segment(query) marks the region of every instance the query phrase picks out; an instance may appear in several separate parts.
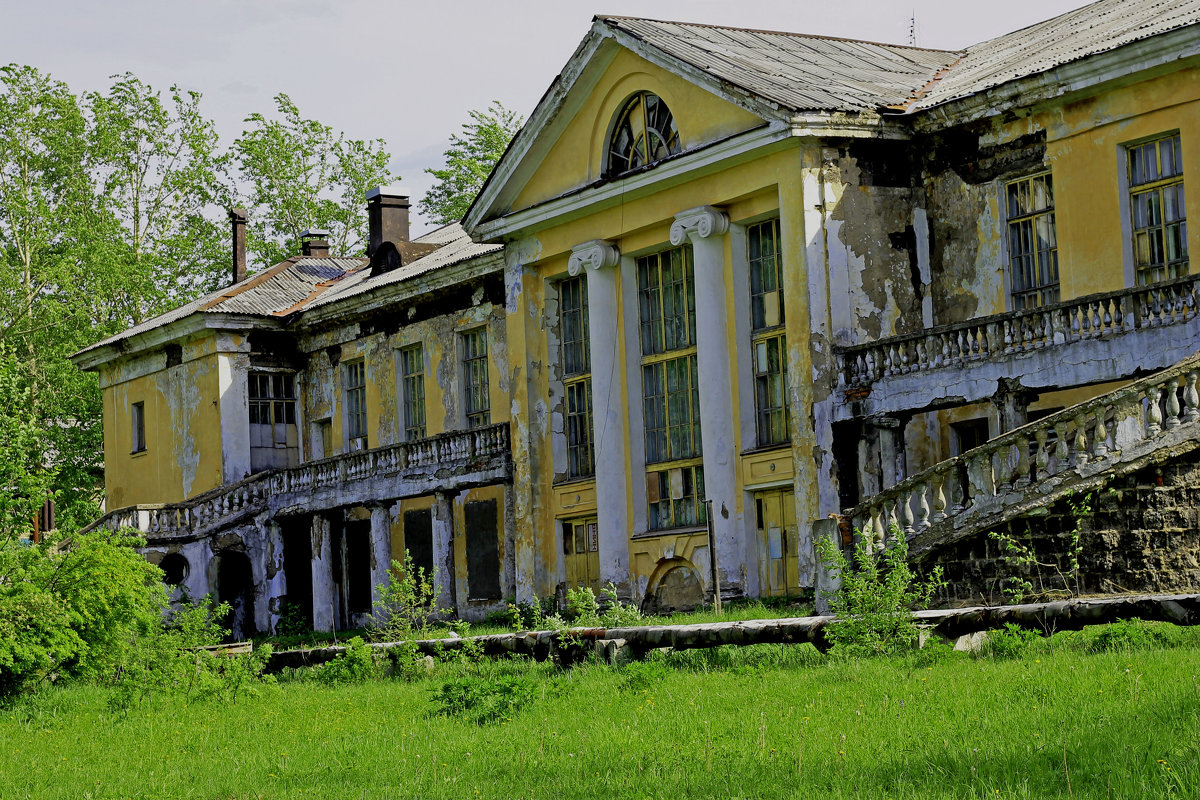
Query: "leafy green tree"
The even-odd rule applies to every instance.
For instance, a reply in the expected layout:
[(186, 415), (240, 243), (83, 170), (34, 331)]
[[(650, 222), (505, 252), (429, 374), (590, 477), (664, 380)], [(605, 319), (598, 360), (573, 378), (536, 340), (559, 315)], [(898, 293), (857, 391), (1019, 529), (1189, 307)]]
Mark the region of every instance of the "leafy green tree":
[(446, 168), (425, 170), (437, 179), (436, 183), (419, 203), (420, 210), (440, 224), (455, 222), (463, 218), (492, 170), (524, 122), (516, 113), (507, 109), (499, 101), (493, 101), (486, 110), (473, 110), (468, 113), (472, 121), (462, 124), (462, 134), (452, 134), (449, 147), (445, 152)]
[(299, 252), (299, 234), (306, 229), (328, 229), (332, 253), (341, 256), (365, 251), (367, 228), (364, 194), (369, 188), (399, 180), (388, 169), (390, 158), (382, 138), (368, 141), (350, 139), (318, 121), (303, 118), (298, 108), (285, 93), (274, 97), (279, 119), (270, 119), (256, 112), (245, 120), (251, 126), (233, 143), (229, 157), (231, 172), (243, 188), (249, 218), (246, 246), (260, 266), (268, 266)]
[(218, 138), (214, 124), (199, 111), (200, 94), (171, 87), (168, 100), (128, 72), (118, 78), (107, 93), (90, 93), (86, 98), (90, 119), (89, 162), (97, 183), (97, 205), (90, 250), (110, 262), (101, 279), (114, 279), (113, 285), (101, 287), (101, 296), (112, 302), (107, 314), (124, 324), (136, 324), (215, 288), (227, 273), (222, 260), (226, 245), (225, 231), (218, 221)]

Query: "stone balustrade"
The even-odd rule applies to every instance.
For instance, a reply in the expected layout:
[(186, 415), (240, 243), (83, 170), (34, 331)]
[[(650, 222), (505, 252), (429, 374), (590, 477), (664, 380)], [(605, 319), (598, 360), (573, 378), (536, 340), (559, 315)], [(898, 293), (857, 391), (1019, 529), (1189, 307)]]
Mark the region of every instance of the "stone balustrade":
[(862, 390), (880, 379), (1013, 356), (1074, 342), (1111, 337), (1139, 330), (1182, 324), (1194, 318), (1200, 310), (1200, 275), (1189, 275), (1174, 280), (1107, 293), (1091, 295), (1039, 308), (990, 316), (930, 329), (920, 333), (883, 338), (875, 342), (838, 349), (839, 387), (846, 391)]
[[(394, 495), (398, 484), (404, 484), (406, 477), (419, 473), (423, 478), (458, 471), (470, 473), (482, 465), (509, 474), (509, 428), (506, 422), (471, 430), (451, 432), (409, 442), (308, 462), (295, 467), (258, 473), (238, 483), (212, 490), (182, 503), (132, 506), (113, 510), (91, 526), (112, 529), (134, 528), (152, 538), (202, 536), (275, 507), (303, 504), (312, 498), (331, 498), (326, 506), (349, 505), (372, 493), (371, 488), (377, 485)], [(429, 488), (422, 482), (413, 482), (414, 494)], [(454, 489), (454, 476), (447, 475), (444, 488)], [(378, 500), (394, 500), (400, 497), (388, 496)]]
[(1122, 464), (1137, 464), (1164, 448), (1200, 440), (1200, 354), (1161, 372), (1013, 430), (959, 456), (941, 462), (864, 501), (850, 512), (855, 527), (881, 550), (896, 531), (921, 545), (910, 549), (915, 554), (945, 539), (960, 537), (989, 524), (1017, 516), (1066, 493), (1083, 482)]

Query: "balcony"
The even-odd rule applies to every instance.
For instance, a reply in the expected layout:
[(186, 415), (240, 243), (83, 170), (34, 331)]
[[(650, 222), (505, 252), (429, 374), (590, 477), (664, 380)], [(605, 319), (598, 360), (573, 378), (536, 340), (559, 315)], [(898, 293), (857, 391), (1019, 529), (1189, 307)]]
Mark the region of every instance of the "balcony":
[(134, 528), (156, 542), (200, 539), (267, 513), (273, 518), (312, 513), (341, 507), (399, 500), (440, 491), (456, 491), (511, 480), (512, 471), (508, 423), (501, 423), (472, 430), (452, 432), (386, 447), (309, 462), (296, 467), (263, 472), (180, 503), (131, 506), (111, 511), (90, 527)]
[(1035, 309), (995, 315), (929, 329), (921, 333), (884, 338), (867, 344), (838, 348), (838, 419), (889, 413), (930, 410), (986, 400), (996, 392), (1001, 379), (1017, 379), (1025, 388), (1051, 390), (1126, 379), (1171, 365), (1200, 349), (1200, 323), (1195, 322), (1200, 308), (1200, 275), (1190, 275), (1169, 281), (1083, 297)]
[(1200, 355), (1194, 355), (1165, 370), (1008, 432), (957, 457), (939, 463), (866, 500), (849, 513), (855, 527), (882, 549), (891, 533), (897, 530), (910, 541), (910, 554), (917, 556), (1042, 508), (1073, 492), (1086, 492), (1114, 477), (1200, 447)]

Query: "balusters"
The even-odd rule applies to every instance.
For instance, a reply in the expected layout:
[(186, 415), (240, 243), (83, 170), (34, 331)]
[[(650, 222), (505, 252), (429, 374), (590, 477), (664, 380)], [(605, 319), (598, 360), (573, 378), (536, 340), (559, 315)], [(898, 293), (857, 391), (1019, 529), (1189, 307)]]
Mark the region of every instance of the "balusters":
[(1110, 410), (1108, 406), (1102, 406), (1097, 409), (1092, 451), (1092, 456), (1097, 459), (1101, 459), (1107, 456), (1109, 447), (1108, 449), (1106, 418)]
[(1183, 378), (1168, 380), (1165, 387), (1166, 393), (1165, 411), (1166, 411), (1164, 424), (1167, 429), (1172, 429), (1178, 426), (1181, 422), (1179, 417), (1180, 413), (1180, 403), (1176, 384), (1183, 385)]
[(1074, 418), (1076, 429), (1076, 435), (1073, 448), (1073, 453), (1075, 457), (1075, 462), (1077, 466), (1082, 466), (1087, 464), (1089, 459), (1090, 453), (1086, 431), (1086, 419), (1085, 415), (1081, 413)]
[(1159, 398), (1161, 391), (1159, 386), (1153, 386), (1147, 392), (1147, 407), (1146, 411), (1147, 431), (1148, 435), (1153, 436), (1161, 432), (1162, 428), (1162, 415), (1159, 403)]
[(898, 505), (899, 517), (898, 523), (906, 538), (910, 537), (915, 533), (914, 522), (914, 516), (911, 503), (911, 490), (905, 488), (900, 494), (897, 500)]
[(1200, 372), (1194, 369), (1186, 373), (1186, 387), (1183, 394), (1185, 410), (1183, 415), (1186, 422), (1193, 422), (1200, 418), (1200, 390), (1198, 390), (1198, 380), (1200, 380)]
[(1036, 472), (1036, 480), (1041, 481), (1048, 477), (1049, 473), (1049, 454), (1047, 449), (1048, 431), (1043, 426), (1035, 430), (1036, 452), (1035, 462)]
[(923, 530), (929, 527), (930, 523), (930, 505), (928, 495), (931, 483), (922, 482), (917, 485), (917, 498), (918, 504), (917, 508), (916, 523), (918, 529)]
[(955, 468), (954, 465), (948, 469), (933, 474), (933, 506), (931, 520), (935, 524), (945, 519), (947, 506), (946, 485)]
[(1056, 441), (1055, 455), (1056, 465), (1056, 472), (1060, 472), (1066, 469), (1069, 463), (1069, 454), (1067, 440), (1067, 422), (1063, 420), (1055, 423)]
[(1013, 484), (1015, 488), (1023, 488), (1031, 483), (1029, 452), (1030, 447), (1028, 437), (1023, 436), (1019, 436), (1014, 446), (1016, 450), (1015, 468)]
[(871, 522), (872, 530), (871, 537), (874, 548), (878, 551), (883, 551), (885, 540), (885, 533), (884, 510), (882, 505), (871, 507)]

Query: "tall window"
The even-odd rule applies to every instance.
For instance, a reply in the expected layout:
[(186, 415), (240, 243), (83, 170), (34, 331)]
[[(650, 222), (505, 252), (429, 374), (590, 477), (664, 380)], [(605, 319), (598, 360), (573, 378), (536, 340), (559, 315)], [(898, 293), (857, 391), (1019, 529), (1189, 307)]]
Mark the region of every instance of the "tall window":
[(696, 326), (693, 269), (690, 248), (684, 247), (644, 257), (637, 260), (643, 398), (649, 527), (660, 529), (705, 523), (703, 475), (696, 354)]
[(1141, 285), (1186, 275), (1188, 271), (1187, 230), (1180, 135), (1176, 134), (1127, 148), (1132, 222), (1133, 250), (1137, 281)]
[(757, 443), (761, 446), (783, 443), (789, 440), (789, 417), (787, 411), (786, 339), (784, 334), (783, 279), (779, 221), (775, 219), (750, 226), (747, 230), (748, 260), (751, 300), (752, 345), (754, 364)]
[(299, 459), (298, 435), (296, 425), (295, 375), (288, 373), (273, 373), (251, 372), (248, 377), (251, 471), (256, 472), (267, 469), (295, 466)]
[(631, 98), (621, 110), (611, 136), (608, 159), (608, 175), (619, 175), (660, 160), (681, 151), (679, 135), (669, 108), (657, 95), (647, 92), (640, 92)]
[(590, 369), (590, 355), (587, 283), (583, 276), (563, 280), (560, 285), (562, 360), (566, 409), (568, 476), (573, 478), (594, 475), (594, 455), (592, 437), (592, 403)]
[(1006, 183), (1006, 213), (1008, 224), (1009, 265), (1013, 310), (1034, 308), (1060, 301), (1059, 276), (1052, 178), (1049, 172)]
[(351, 448), (357, 450), (368, 448), (365, 390), (365, 363), (361, 360), (346, 363), (344, 368), (346, 407), (347, 433)]
[(131, 404), (131, 453), (137, 453), (147, 451), (144, 401)]
[(421, 343), (403, 348), (400, 352), (404, 413), (404, 429), (406, 442), (426, 437), (425, 399), (423, 349)]
[(490, 405), (487, 356), (487, 336), (485, 328), (479, 328), (462, 334), (463, 348), (463, 366), (466, 418), (469, 429), (490, 425)]

